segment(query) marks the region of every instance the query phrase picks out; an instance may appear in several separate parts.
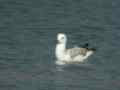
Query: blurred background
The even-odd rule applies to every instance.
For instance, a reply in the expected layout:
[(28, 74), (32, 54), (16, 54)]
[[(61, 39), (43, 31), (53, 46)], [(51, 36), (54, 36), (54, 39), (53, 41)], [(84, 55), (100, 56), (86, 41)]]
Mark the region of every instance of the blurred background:
[[(118, 0), (110, 1), (112, 0), (0, 0), (0, 90), (120, 90), (120, 47), (119, 49), (120, 43), (120, 25), (119, 27), (120, 21), (120, 11), (119, 13), (120, 7), (120, 1)], [(68, 43), (67, 48), (72, 47), (76, 45), (81, 46), (86, 43), (90, 43), (90, 47), (94, 47), (97, 49), (96, 53), (92, 56), (83, 64), (69, 65), (63, 66), (59, 66), (55, 64), (55, 57), (54, 53), (56, 42), (56, 35), (61, 32), (67, 34), (68, 39)]]

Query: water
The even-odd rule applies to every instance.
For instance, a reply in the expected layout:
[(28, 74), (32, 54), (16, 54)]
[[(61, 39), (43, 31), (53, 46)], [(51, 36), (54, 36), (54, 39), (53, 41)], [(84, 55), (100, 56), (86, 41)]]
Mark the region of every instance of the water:
[[(120, 8), (119, 4), (119, 0), (113, 0), (115, 1), (107, 0), (0, 0), (0, 90), (120, 90), (120, 69), (119, 71), (120, 65), (120, 47), (119, 49), (120, 44), (119, 40), (120, 40), (120, 30), (119, 23), (120, 25), (119, 8)], [(86, 43), (90, 43), (90, 47), (95, 47), (97, 50), (95, 54), (89, 58), (86, 62), (82, 64), (59, 66), (55, 64), (55, 59), (54, 52), (56, 41), (56, 34), (60, 32), (66, 33), (68, 37), (68, 47), (71, 47), (75, 45), (79, 45), (80, 46)]]

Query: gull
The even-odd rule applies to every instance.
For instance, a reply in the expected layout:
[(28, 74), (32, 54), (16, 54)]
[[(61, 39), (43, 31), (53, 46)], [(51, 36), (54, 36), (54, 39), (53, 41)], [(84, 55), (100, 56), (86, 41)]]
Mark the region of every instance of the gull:
[(57, 42), (55, 50), (55, 54), (57, 61), (56, 59), (56, 64), (63, 65), (64, 64), (75, 63), (84, 62), (84, 60), (85, 60), (94, 53), (95, 49), (93, 48), (79, 47), (75, 47), (68, 49), (66, 48), (67, 42), (67, 38), (66, 34), (62, 33), (58, 33), (57, 38), (58, 44)]

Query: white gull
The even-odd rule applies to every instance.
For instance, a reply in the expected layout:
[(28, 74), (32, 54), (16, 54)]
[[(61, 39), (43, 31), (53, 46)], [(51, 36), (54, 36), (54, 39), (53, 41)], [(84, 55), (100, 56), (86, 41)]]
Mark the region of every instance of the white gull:
[(91, 49), (80, 47), (75, 47), (70, 49), (66, 49), (67, 39), (66, 35), (63, 33), (59, 33), (57, 36), (58, 43), (57, 43), (55, 52), (56, 58), (57, 59), (56, 64), (62, 65), (60, 64), (62, 64), (77, 63), (82, 62), (90, 56), (92, 55), (95, 50), (96, 49), (92, 49), (91, 47)]

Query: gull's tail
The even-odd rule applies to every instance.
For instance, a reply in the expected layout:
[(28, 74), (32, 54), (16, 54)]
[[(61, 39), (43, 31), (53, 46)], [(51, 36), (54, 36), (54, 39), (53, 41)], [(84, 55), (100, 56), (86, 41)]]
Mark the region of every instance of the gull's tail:
[(89, 48), (89, 44), (87, 43), (85, 44), (81, 47), (88, 49), (90, 51), (96, 51), (96, 48)]
[(89, 51), (96, 51), (96, 48), (88, 48)]

